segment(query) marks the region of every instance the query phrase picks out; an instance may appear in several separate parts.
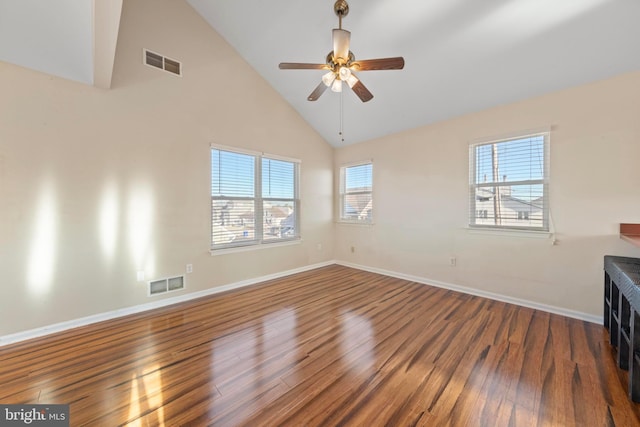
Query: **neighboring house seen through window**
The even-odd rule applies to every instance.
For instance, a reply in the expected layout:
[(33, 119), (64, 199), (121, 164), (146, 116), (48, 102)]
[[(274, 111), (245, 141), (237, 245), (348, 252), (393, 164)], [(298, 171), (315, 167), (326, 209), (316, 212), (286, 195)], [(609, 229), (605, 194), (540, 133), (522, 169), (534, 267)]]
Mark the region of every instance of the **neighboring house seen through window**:
[(211, 178), (212, 226), (211, 245), (212, 249), (221, 249), (238, 246), (255, 245), (299, 238), (299, 207), (298, 188), (299, 162), (295, 160), (284, 160), (261, 154), (211, 147)]
[(471, 227), (501, 229), (516, 229), (538, 231), (549, 231), (548, 170), (549, 134), (545, 132), (502, 140), (475, 144), (470, 145), (470, 216), (469, 223)]
[(372, 162), (360, 164), (340, 167), (340, 221), (371, 223), (373, 210), (372, 189)]

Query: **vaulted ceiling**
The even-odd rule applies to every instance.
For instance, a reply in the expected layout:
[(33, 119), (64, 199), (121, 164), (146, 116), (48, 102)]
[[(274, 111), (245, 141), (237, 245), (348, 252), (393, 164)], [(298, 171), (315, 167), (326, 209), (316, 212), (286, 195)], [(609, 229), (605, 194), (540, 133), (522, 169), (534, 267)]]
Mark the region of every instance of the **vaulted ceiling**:
[[(638, 52), (640, 4), (637, 0), (397, 0), (349, 0), (350, 11), (342, 26), (351, 32), (351, 49), (358, 59), (403, 56), (407, 62), (403, 71), (366, 71), (358, 75), (375, 97), (364, 104), (348, 88), (340, 94), (328, 91), (316, 102), (307, 102), (307, 97), (318, 84), (324, 70), (278, 70), (279, 62), (322, 63), (331, 48), (331, 30), (339, 25), (333, 10), (334, 0), (185, 0), (319, 133), (332, 145), (340, 146), (372, 139), (480, 110), (640, 69), (640, 56)], [(122, 0), (0, 0), (0, 60), (102, 88), (109, 88), (115, 53)], [(342, 125), (344, 141), (338, 134)]]

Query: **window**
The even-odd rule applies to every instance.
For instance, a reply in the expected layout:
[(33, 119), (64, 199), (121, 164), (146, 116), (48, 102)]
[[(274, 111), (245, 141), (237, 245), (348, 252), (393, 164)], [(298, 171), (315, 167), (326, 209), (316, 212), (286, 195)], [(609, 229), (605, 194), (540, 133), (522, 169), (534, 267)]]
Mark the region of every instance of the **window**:
[(549, 231), (548, 180), (548, 161), (549, 133), (537, 133), (531, 135), (496, 141), (474, 144), (470, 145), (470, 218), (469, 223), (471, 227), (501, 229), (514, 229), (538, 231)]
[(366, 163), (349, 166), (340, 167), (340, 220), (344, 221), (372, 223), (372, 163)]
[(285, 160), (271, 156), (211, 147), (211, 182), (212, 222), (211, 249), (221, 249), (238, 246), (254, 245), (295, 239), (299, 238), (299, 209), (298, 188), (299, 162), (295, 160)]

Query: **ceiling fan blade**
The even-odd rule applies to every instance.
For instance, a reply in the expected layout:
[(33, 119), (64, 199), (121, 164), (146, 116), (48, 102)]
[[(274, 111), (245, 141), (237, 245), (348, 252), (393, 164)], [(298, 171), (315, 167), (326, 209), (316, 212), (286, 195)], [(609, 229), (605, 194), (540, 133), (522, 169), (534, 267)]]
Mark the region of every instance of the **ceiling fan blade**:
[(386, 58), (363, 60), (357, 61), (351, 64), (351, 68), (358, 71), (381, 70), (396, 70), (403, 69), (404, 65), (404, 61), (403, 57), (393, 57), (391, 58)]
[(373, 97), (371, 93), (364, 85), (358, 78), (357, 81), (351, 88), (355, 94), (359, 97), (362, 102), (366, 102), (370, 101)]
[(320, 83), (315, 89), (308, 97), (307, 100), (310, 101), (315, 101), (326, 91), (327, 87), (324, 82), (320, 82)]
[(321, 64), (299, 63), (280, 63), (279, 66), (280, 69), (329, 69), (328, 65), (326, 64)]
[(334, 62), (343, 64), (347, 62), (349, 58), (350, 32), (346, 30), (340, 29), (333, 29), (333, 48)]

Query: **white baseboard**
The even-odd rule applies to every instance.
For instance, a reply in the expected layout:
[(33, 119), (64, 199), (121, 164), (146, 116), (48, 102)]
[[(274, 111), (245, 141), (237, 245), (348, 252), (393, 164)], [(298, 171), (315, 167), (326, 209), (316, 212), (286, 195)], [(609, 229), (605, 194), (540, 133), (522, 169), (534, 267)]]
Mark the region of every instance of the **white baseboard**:
[(420, 277), (377, 268), (340, 261), (329, 261), (325, 262), (254, 278), (200, 291), (130, 307), (89, 316), (8, 335), (0, 336), (0, 347), (11, 344), (75, 328), (175, 304), (223, 292), (240, 288), (310, 270), (335, 264), (437, 287), (508, 303), (561, 315), (598, 324), (603, 324), (602, 317), (558, 307), (538, 303), (522, 299), (510, 297), (477, 289), (452, 284)]
[(95, 323), (113, 319), (150, 310), (167, 306), (223, 292), (240, 288), (310, 270), (335, 264), (335, 260), (325, 262), (250, 279), (200, 291), (130, 307), (89, 316), (12, 334), (3, 336), (0, 336), (0, 347), (10, 344), (35, 338)]
[(375, 273), (406, 280), (428, 285), (495, 300), (560, 315), (602, 325), (604, 321), (602, 317), (554, 306), (539, 303), (531, 301), (507, 296), (477, 289), (452, 284), (430, 279), (367, 266), (340, 261), (334, 263), (344, 266)]

